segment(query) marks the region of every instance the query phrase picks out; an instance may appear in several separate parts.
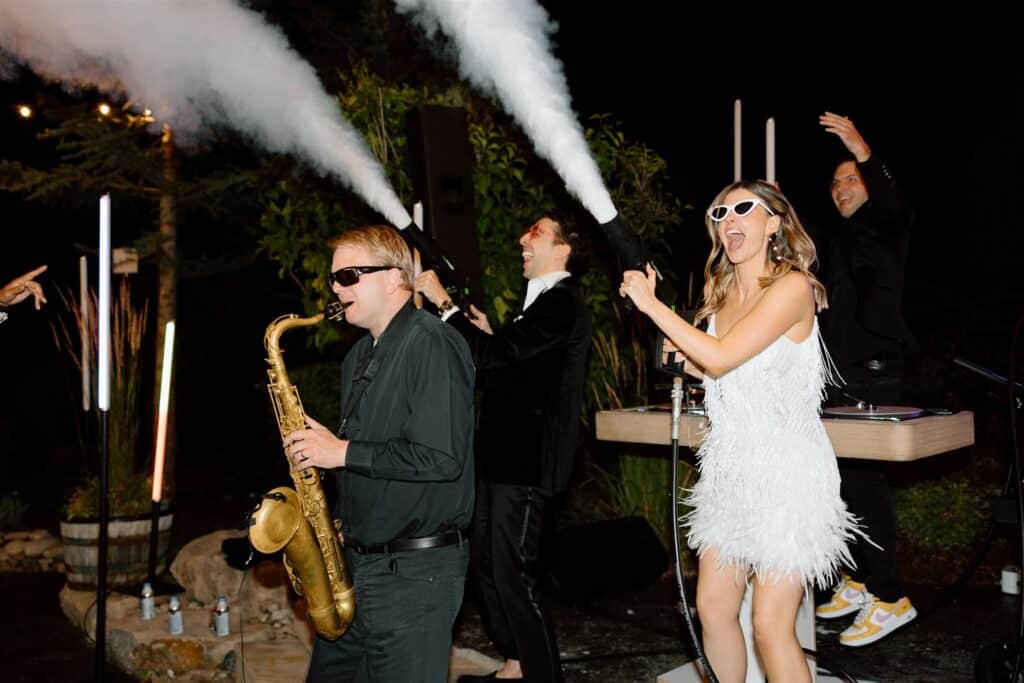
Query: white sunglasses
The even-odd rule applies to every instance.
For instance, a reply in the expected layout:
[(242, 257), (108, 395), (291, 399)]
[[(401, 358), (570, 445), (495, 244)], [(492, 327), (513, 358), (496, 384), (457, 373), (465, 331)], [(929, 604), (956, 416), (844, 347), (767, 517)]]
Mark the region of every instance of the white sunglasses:
[(761, 205), (771, 217), (776, 214), (765, 202), (758, 198), (740, 200), (732, 204), (722, 204), (713, 206), (708, 209), (707, 214), (713, 222), (720, 222), (726, 218), (730, 210), (738, 217), (742, 217), (746, 216), (752, 212), (756, 206)]

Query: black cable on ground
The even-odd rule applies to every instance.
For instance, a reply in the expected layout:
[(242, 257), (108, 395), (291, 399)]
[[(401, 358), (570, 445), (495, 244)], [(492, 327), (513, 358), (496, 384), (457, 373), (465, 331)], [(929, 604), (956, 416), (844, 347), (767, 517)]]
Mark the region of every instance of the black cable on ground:
[[(856, 678), (837, 668), (829, 666), (828, 663), (823, 661), (814, 653), (814, 658), (816, 661), (817, 670), (819, 674), (823, 672), (831, 675), (849, 683), (858, 683)], [(805, 650), (805, 653), (810, 654), (814, 651)]]
[[(1007, 390), (1010, 425), (1011, 447), (1013, 454), (1013, 464), (1016, 486), (1018, 510), (1017, 520), (1020, 528), (1024, 533), (1024, 483), (1021, 476), (1021, 466), (1017, 427), (1018, 402), (1016, 376), (1016, 360), (1019, 336), (1024, 320), (1024, 313), (1018, 319), (1014, 328), (1010, 348), (1010, 357)], [(1015, 646), (1016, 650), (1013, 669), (1010, 681), (1016, 682), (1021, 671), (1022, 659), (1022, 644), (1024, 644), (1024, 611), (1019, 604), (1020, 620)], [(1020, 544), (1021, 556), (1021, 566), (1024, 566), (1024, 542)]]
[[(250, 541), (249, 545), (250, 553), (243, 569), (238, 592), (239, 625), (240, 647), (240, 662), (242, 683), (246, 683), (244, 637), (243, 589), (246, 577), (251, 569), (255, 553)], [(248, 534), (246, 538), (248, 541)]]
[(94, 599), (86, 609), (83, 615), (82, 622), (80, 626), (90, 644), (95, 644), (95, 637), (90, 637), (87, 625), (89, 612), (97, 605), (98, 599)]

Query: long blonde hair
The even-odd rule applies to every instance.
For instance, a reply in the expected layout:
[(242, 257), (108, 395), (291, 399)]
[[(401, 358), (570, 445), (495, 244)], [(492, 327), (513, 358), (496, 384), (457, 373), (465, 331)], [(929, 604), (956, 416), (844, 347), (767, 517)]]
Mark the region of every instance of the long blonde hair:
[[(747, 190), (763, 201), (780, 219), (780, 226), (774, 242), (774, 247), (769, 249), (765, 259), (770, 273), (758, 279), (760, 287), (765, 288), (780, 278), (795, 270), (804, 274), (811, 283), (818, 312), (828, 307), (825, 286), (812, 274), (817, 262), (815, 245), (806, 232), (789, 201), (773, 186), (761, 181), (738, 181), (721, 190), (710, 205), (722, 204), (729, 193), (738, 189)], [(705, 223), (712, 242), (712, 248), (705, 267), (705, 282), (703, 292), (703, 304), (696, 314), (695, 323), (699, 322), (722, 308), (729, 291), (735, 283), (735, 266), (730, 262), (718, 234), (717, 224), (706, 214)], [(777, 253), (778, 262), (773, 258)]]

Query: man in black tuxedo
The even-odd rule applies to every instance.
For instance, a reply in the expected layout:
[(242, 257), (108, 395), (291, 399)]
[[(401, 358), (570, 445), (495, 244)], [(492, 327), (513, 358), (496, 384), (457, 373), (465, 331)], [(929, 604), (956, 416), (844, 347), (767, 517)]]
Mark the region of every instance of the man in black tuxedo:
[[(836, 404), (860, 401), (876, 405), (895, 405), (902, 401), (906, 355), (916, 346), (902, 312), (904, 270), (914, 213), (882, 160), (876, 156), (849, 118), (828, 112), (819, 119), (824, 129), (840, 138), (849, 155), (834, 168), (830, 194), (842, 220), (833, 234), (826, 281), (830, 308), (822, 316), (822, 335), (846, 386), (834, 392)], [(828, 619), (857, 613), (852, 625), (840, 634), (840, 644), (855, 647), (871, 644), (913, 620), (917, 614), (899, 583), (895, 555), (895, 520), (891, 490), (882, 464), (868, 460), (844, 459), (840, 461), (842, 495), (851, 513), (859, 517), (874, 545), (860, 539), (850, 548), (857, 566), (837, 586), (829, 602), (816, 608), (817, 616)]]
[(536, 563), (546, 508), (553, 495), (566, 490), (572, 470), (591, 335), (591, 318), (575, 276), (582, 273), (586, 258), (584, 241), (563, 216), (546, 214), (520, 237), (527, 292), (522, 314), (502, 329), (493, 332), (485, 315), (472, 305), (468, 317), (456, 308), (432, 270), (417, 277), (416, 287), (469, 342), (483, 394), (476, 451), (480, 473), (472, 545), (485, 626), (506, 661), (502, 669), (486, 677), (464, 676), (459, 681), (526, 679), (531, 683), (561, 682), (562, 674), (552, 623), (536, 592)]

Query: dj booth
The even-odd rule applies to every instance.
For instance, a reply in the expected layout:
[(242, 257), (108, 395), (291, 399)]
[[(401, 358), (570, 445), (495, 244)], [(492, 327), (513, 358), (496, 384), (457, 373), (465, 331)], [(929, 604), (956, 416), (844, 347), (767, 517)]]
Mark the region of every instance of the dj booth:
[[(972, 445), (974, 441), (973, 412), (964, 411), (947, 415), (925, 415), (909, 419), (889, 415), (881, 408), (857, 413), (845, 413), (843, 417), (824, 417), (823, 422), (838, 457), (896, 461), (912, 461)], [(647, 406), (597, 412), (596, 433), (598, 440), (661, 445), (671, 445), (671, 406)], [(687, 412), (682, 415), (680, 427), (680, 446), (696, 449), (702, 443), (709, 422), (701, 412)], [(864, 418), (854, 417), (862, 413)]]
[[(966, 447), (974, 444), (974, 417), (972, 412), (965, 411), (949, 414), (927, 414), (920, 410), (899, 407), (837, 408), (821, 419), (838, 457), (907, 462)], [(644, 406), (598, 412), (596, 416), (596, 435), (598, 440), (660, 445), (671, 445), (671, 406)], [(678, 445), (695, 449), (703, 442), (709, 422), (701, 406), (690, 408), (681, 416)], [(748, 590), (741, 607), (740, 620), (747, 646), (747, 683), (764, 683), (765, 676), (757, 660), (752, 641), (751, 594)], [(797, 631), (802, 647), (813, 650), (815, 646), (814, 604), (805, 598), (798, 614)], [(698, 683), (703, 680), (695, 663), (691, 663), (659, 676), (657, 683)], [(812, 680), (823, 681), (824, 677), (818, 676), (812, 666)]]

